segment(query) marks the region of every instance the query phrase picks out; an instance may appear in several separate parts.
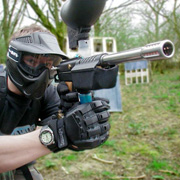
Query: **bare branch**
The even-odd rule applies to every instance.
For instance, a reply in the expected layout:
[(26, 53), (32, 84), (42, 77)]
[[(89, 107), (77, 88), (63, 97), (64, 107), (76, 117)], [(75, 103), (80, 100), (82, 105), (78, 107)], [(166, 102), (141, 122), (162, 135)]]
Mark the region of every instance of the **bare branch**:
[(128, 0), (123, 3), (116, 7), (105, 10), (103, 13), (106, 13), (114, 11), (118, 9), (126, 7), (132, 5), (134, 3), (140, 1), (138, 0), (132, 0), (130, 1)]
[[(62, 49), (64, 48), (64, 41), (66, 30), (65, 32), (65, 27), (63, 23), (60, 19), (59, 13), (59, 9), (61, 5), (62, 0), (54, 0), (48, 1), (50, 0), (45, 0), (44, 10), (39, 7), (38, 1), (35, 2), (35, 0), (26, 0), (31, 7), (34, 11), (36, 14), (38, 18), (37, 19), (39, 20), (36, 20), (45, 27), (55, 35)], [(36, 19), (32, 17), (31, 17), (30, 13), (29, 15), (28, 15), (30, 19)], [(45, 9), (48, 8), (48, 10)]]

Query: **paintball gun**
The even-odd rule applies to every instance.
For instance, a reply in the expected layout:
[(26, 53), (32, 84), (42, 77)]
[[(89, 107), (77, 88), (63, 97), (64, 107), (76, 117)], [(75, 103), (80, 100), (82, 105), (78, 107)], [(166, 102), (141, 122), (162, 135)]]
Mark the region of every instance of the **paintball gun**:
[(61, 62), (57, 69), (57, 74), (55, 77), (55, 82), (62, 81), (68, 81), (72, 82), (75, 89), (79, 92), (84, 94), (90, 90), (94, 90), (107, 88), (111, 88), (115, 86), (118, 69), (115, 69), (114, 65), (130, 61), (151, 60), (149, 61), (167, 59), (173, 57), (174, 53), (174, 47), (173, 43), (169, 40), (165, 40), (163, 41), (155, 42), (142, 47), (129, 50), (113, 54), (102, 54), (85, 58), (76, 58), (68, 60)]
[[(169, 40), (164, 40), (162, 41), (156, 42), (148, 44), (142, 47), (137, 48), (112, 54), (102, 54), (93, 56), (85, 57), (80, 57), (62, 61), (57, 68), (57, 74), (55, 77), (55, 82), (65, 81), (68, 82), (72, 82), (74, 87), (80, 94), (79, 98), (81, 103), (91, 102), (92, 99), (90, 91), (100, 89), (111, 88), (115, 86), (117, 77), (118, 69), (117, 65), (121, 63), (133, 61), (148, 60), (152, 61), (157, 60), (168, 59), (174, 56), (174, 47), (173, 43)], [(64, 21), (76, 34), (76, 39), (73, 41), (77, 41), (75, 48), (77, 45), (79, 49), (85, 53), (88, 52), (88, 36), (87, 34), (90, 30), (91, 24), (92, 26), (100, 15), (104, 7), (106, 0), (68, 0), (64, 5), (61, 12), (61, 16)], [(90, 7), (91, 11), (88, 11)], [(80, 11), (82, 13), (77, 13)], [(70, 18), (73, 17), (73, 20)], [(90, 12), (90, 14), (86, 13)]]

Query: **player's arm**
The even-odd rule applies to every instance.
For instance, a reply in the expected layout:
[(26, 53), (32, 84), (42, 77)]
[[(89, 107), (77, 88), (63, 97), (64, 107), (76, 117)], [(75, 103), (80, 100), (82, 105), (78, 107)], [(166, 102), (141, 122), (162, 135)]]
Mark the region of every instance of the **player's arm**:
[(36, 130), (36, 131), (22, 135), (12, 136), (0, 136), (0, 163), (0, 173), (17, 168), (34, 160), (51, 152), (49, 149), (42, 145), (39, 139), (40, 130)]

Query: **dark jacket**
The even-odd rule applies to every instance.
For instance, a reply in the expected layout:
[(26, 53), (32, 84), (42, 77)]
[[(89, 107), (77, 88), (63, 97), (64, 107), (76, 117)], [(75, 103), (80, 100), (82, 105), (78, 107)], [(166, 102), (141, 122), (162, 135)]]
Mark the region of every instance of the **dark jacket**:
[[(37, 125), (41, 126), (46, 124), (45, 119), (48, 117), (58, 113), (59, 108), (58, 107), (60, 103), (60, 99), (57, 92), (56, 87), (52, 85), (48, 85), (50, 86), (46, 89), (45, 94), (42, 99), (38, 100), (33, 100), (29, 99), (24, 96), (20, 96), (16, 94), (13, 93), (6, 88), (5, 87), (6, 90), (2, 93), (1, 89), (0, 97), (0, 134), (23, 134), (34, 130)], [(3, 77), (3, 79), (1, 75), (0, 82), (0, 90), (1, 88), (3, 83), (6, 85), (7, 83), (6, 76)], [(6, 82), (2, 82), (3, 80)]]

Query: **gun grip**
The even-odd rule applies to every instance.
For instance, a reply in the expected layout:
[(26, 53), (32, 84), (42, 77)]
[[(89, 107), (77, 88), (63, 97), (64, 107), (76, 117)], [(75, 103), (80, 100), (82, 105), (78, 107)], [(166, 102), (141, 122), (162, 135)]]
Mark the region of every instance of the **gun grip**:
[(68, 87), (69, 91), (73, 92), (72, 91), (72, 82), (65, 82)]
[[(88, 102), (92, 102), (92, 94), (89, 92), (85, 94), (78, 93), (79, 100), (81, 104), (88, 103)], [(72, 91), (72, 82), (65, 82), (68, 87), (69, 91), (73, 92)]]

